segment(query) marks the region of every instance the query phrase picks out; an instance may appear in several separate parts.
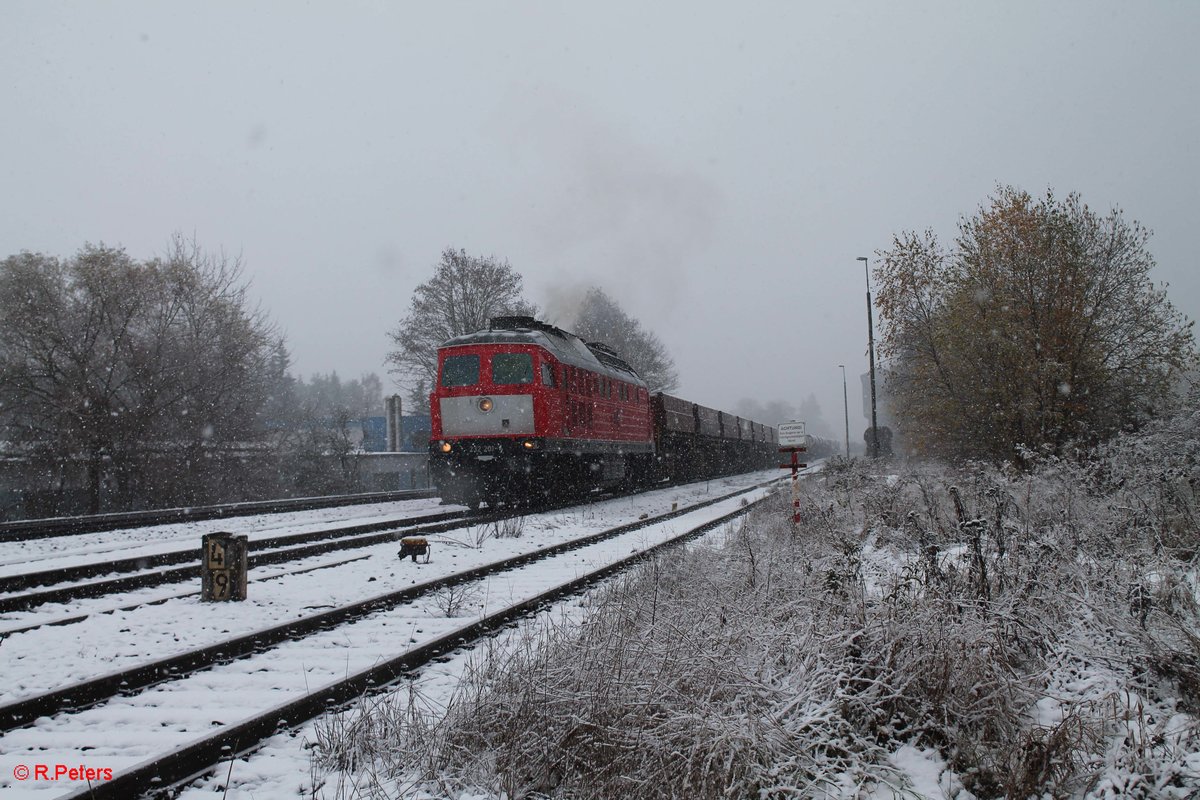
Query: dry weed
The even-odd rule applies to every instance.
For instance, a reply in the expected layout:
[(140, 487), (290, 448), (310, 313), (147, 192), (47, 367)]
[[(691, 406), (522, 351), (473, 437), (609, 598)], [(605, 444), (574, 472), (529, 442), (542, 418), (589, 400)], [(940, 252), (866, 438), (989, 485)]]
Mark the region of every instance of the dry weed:
[(937, 749), (951, 769), (944, 784), (978, 797), (1187, 797), (1200, 790), (1195, 753), (1200, 749), (1200, 645), (1194, 493), (1196, 420), (1161, 434), (1192, 455), (1156, 478), (1151, 445), (1138, 439), (1127, 463), (1104, 451), (1085, 464), (1028, 456), (1032, 471), (1021, 473), (981, 465), (904, 467), (896, 476), (873, 476), (862, 461), (838, 461), (804, 489), (804, 525), (793, 531), (789, 497), (727, 529), (723, 549), (676, 551), (594, 593), (584, 624), (550, 626), (492, 653), (463, 682), (449, 710), (411, 715), (414, 704), (382, 713), (385, 721), (342, 723), (317, 744), (320, 765), (388, 776), (392, 786), (429, 785), (450, 796), (602, 798), (850, 797), (879, 786), (904, 794), (907, 780), (887, 758), (903, 744)]

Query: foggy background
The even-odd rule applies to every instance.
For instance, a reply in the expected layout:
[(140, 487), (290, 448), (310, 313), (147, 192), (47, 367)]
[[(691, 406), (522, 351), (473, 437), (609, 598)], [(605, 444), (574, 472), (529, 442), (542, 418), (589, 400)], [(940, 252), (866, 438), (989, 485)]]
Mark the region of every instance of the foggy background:
[(1175, 305), (1192, 319), (1200, 315), (1193, 223), (1200, 204), (1199, 3), (761, 3), (745, 9), (717, 3), (506, 4), (19, 2), (0, 4), (0, 258), (26, 249), (68, 257), (87, 241), (123, 245), (135, 259), (162, 253), (173, 230), (243, 257), (254, 294), (286, 333), (295, 373), (386, 374), (387, 337), (446, 246), (506, 259), (526, 278), (526, 295), (560, 323), (583, 287), (598, 284), (663, 340), (680, 370), (679, 396), (728, 409), (743, 397), (800, 403), (814, 393), (831, 435), (842, 436), (841, 362), (848, 367), (852, 440), (860, 442), (865, 424), (857, 375), (867, 370), (863, 257), (887, 248), (898, 230), (932, 228), (948, 243), (960, 215), (973, 213), (1000, 182), (1038, 194), (1077, 191), (1098, 212), (1117, 205), (1155, 231), (1149, 246)]

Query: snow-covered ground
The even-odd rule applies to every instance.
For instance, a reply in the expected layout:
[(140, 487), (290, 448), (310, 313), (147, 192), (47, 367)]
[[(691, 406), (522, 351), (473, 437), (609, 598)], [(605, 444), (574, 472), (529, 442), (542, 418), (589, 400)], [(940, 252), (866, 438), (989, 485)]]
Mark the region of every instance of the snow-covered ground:
[[(373, 698), (347, 713), (329, 716), (302, 733), (315, 757), (312, 776), (288, 785), (305, 760), (295, 737), (277, 739), (260, 757), (232, 764), (236, 797), (304, 795), (325, 798), (510, 798), (535, 792), (585, 797), (734, 796), (968, 800), (1009, 797), (1189, 799), (1200, 796), (1200, 671), (1200, 584), (1196, 569), (1196, 485), (1160, 468), (1161, 448), (1152, 469), (1085, 484), (1081, 466), (1052, 462), (1027, 473), (921, 465), (883, 476), (862, 465), (838, 468), (805, 486), (803, 526), (792, 530), (784, 492), (717, 548), (654, 562), (588, 603), (555, 611), (582, 625), (544, 625), (532, 642), (458, 661), (450, 677), (432, 668), (391, 700)], [(205, 782), (206, 791), (221, 788), (224, 775)]]
[[(672, 504), (684, 505), (780, 476), (775, 470), (661, 490), (525, 518), (520, 538), (487, 538), (479, 526), (434, 539), (431, 564), (398, 560), (395, 543), (352, 551), (355, 560), (301, 573), (287, 572), (269, 580), (252, 573), (248, 601), (236, 604), (201, 604), (195, 595), (177, 596), (186, 587), (163, 587), (10, 617), (10, 623), (27, 624), (40, 613), (64, 616), (91, 612), (85, 621), (13, 634), (0, 642), (6, 680), (0, 694), (5, 702), (204, 645), (473, 567), (671, 510)], [(54, 797), (76, 783), (13, 779), (16, 766), (59, 763), (120, 770), (171, 747), (360, 670), (448, 631), (462, 621), (445, 612), (479, 615), (562, 582), (738, 507), (736, 499), (491, 579), (458, 598), (437, 594), (338, 629), (279, 646), (260, 656), (240, 660), (128, 698), (119, 698), (79, 714), (39, 720), (35, 725), (0, 738), (0, 788), (6, 797)], [(344, 562), (349, 554), (329, 554), (289, 566), (289, 571), (324, 562)], [(189, 535), (198, 545), (196, 522), (168, 535), (175, 545)], [(118, 611), (144, 595), (166, 597), (165, 601)], [(322, 524), (328, 511), (319, 511), (317, 520), (294, 519), (293, 525)], [(292, 776), (294, 787), (303, 776)]]
[[(322, 737), (317, 728), (330, 724), (329, 718), (320, 718), (266, 740), (260, 749), (248, 756), (236, 759), (212, 775), (189, 786), (180, 795), (178, 800), (209, 800), (228, 786), (228, 800), (264, 800), (268, 798), (312, 797), (315, 788), (319, 796), (337, 796), (336, 786), (324, 786), (320, 776), (314, 786), (310, 747)], [(588, 607), (585, 599), (576, 597), (558, 603), (535, 616), (529, 617), (489, 640), (487, 646), (458, 651), (445, 660), (431, 663), (414, 675), (391, 688), (390, 693), (402, 696), (411, 694), (419, 696), (421, 706), (435, 714), (443, 710), (454, 697), (464, 674), (476, 667), (491, 649), (509, 648), (522, 638), (534, 636), (537, 630), (549, 624), (573, 624), (586, 617)], [(719, 540), (721, 532), (713, 532), (699, 540), (694, 546), (705, 546)], [(358, 714), (360, 709), (356, 708), (334, 714), (350, 723)], [(413, 794), (411, 800), (431, 800), (429, 794)], [(342, 780), (350, 780), (345, 776), (337, 776)]]

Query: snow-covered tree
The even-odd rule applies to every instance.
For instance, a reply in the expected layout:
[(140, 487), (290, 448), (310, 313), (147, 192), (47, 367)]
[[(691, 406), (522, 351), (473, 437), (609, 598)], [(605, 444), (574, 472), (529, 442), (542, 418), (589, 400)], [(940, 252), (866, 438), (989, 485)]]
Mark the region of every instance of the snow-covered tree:
[(1007, 460), (1015, 456), (1017, 445), (1057, 448), (1071, 439), (1101, 439), (1158, 413), (1179, 375), (1194, 358), (1191, 324), (1170, 305), (1165, 291), (1150, 281), (1154, 260), (1147, 248), (1150, 232), (1115, 209), (1105, 216), (1092, 212), (1075, 193), (1060, 201), (1049, 192), (1040, 200), (1006, 186), (974, 215), (961, 220), (955, 248), (945, 249), (931, 232), (899, 234), (877, 268), (877, 300), (884, 326), (880, 350), (889, 363), (888, 390), (901, 434), (910, 445), (932, 452)]

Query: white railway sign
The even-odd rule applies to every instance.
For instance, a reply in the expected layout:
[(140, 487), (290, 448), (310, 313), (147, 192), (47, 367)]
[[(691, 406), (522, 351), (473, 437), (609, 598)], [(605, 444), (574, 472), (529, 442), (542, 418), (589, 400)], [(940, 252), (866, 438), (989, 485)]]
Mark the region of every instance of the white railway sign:
[(806, 446), (807, 442), (805, 431), (805, 423), (802, 421), (789, 421), (779, 425), (777, 430), (778, 438), (778, 445), (781, 447), (802, 447)]

